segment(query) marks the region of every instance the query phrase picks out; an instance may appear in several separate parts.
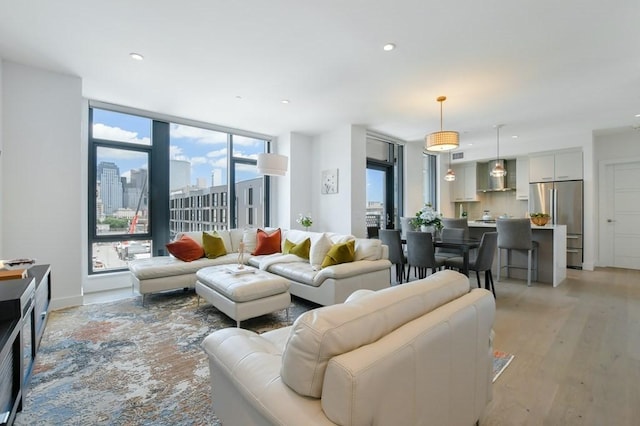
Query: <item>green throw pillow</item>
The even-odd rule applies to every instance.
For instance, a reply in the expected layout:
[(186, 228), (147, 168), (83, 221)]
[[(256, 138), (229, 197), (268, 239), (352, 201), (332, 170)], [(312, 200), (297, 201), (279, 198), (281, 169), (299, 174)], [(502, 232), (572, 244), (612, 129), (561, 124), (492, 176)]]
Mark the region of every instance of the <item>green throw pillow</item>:
[(203, 246), (206, 257), (210, 259), (216, 258), (227, 254), (223, 239), (219, 236), (215, 235), (205, 232), (203, 232), (202, 238), (203, 242)]
[(329, 251), (325, 257), (322, 263), (321, 267), (323, 268), (334, 265), (344, 263), (353, 262), (355, 258), (355, 240), (351, 240), (344, 243), (334, 244)]
[(304, 259), (309, 259), (310, 250), (311, 242), (310, 238), (306, 238), (305, 240), (297, 244), (293, 243), (287, 239), (285, 239), (283, 254), (293, 254), (298, 256)]

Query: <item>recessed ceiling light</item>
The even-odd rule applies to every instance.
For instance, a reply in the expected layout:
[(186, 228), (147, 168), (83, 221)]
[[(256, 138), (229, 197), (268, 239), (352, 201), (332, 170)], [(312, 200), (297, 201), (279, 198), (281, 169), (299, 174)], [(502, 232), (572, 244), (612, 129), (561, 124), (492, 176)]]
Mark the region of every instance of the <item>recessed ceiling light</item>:
[(635, 116), (636, 118), (640, 118), (640, 114), (636, 114)]
[(396, 46), (392, 43), (388, 43), (383, 46), (383, 50), (388, 51), (394, 50)]
[(135, 60), (142, 61), (144, 58), (144, 56), (138, 53), (132, 52), (131, 54), (130, 52), (130, 57)]
[(518, 139), (519, 136), (517, 135), (512, 135), (512, 139)]
[(285, 104), (289, 104), (291, 102), (287, 99), (283, 99), (282, 101), (281, 99), (281, 103)]

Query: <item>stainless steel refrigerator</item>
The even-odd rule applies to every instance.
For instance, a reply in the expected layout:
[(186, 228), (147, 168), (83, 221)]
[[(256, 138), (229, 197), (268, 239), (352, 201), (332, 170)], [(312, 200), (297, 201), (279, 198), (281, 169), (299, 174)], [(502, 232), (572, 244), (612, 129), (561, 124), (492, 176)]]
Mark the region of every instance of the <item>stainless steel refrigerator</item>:
[(530, 183), (529, 208), (530, 213), (540, 212), (550, 214), (552, 224), (567, 225), (567, 267), (578, 269), (582, 269), (583, 255), (583, 181), (578, 179), (573, 181), (561, 181), (538, 183)]

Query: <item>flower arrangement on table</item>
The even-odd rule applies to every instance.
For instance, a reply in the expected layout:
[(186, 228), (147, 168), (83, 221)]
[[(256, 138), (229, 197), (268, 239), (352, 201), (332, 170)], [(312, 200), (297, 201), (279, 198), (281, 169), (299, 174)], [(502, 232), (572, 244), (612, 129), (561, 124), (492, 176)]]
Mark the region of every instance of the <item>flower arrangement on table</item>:
[(423, 226), (433, 226), (435, 230), (439, 231), (443, 228), (442, 219), (442, 214), (434, 210), (431, 204), (427, 203), (423, 208), (416, 213), (415, 217), (411, 220), (411, 224), (415, 229), (419, 229)]
[(305, 230), (309, 230), (307, 229), (312, 226), (313, 222), (311, 217), (310, 214), (305, 215), (301, 214), (299, 214), (297, 220), (295, 221), (304, 227), (305, 227)]

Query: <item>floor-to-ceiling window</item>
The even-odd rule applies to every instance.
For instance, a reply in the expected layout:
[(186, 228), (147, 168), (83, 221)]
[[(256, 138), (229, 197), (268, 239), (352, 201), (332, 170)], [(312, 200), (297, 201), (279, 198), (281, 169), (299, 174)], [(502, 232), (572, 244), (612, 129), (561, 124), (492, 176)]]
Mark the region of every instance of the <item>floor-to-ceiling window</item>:
[(403, 146), (391, 139), (368, 133), (367, 140), (367, 203), (366, 210), (367, 232), (369, 237), (377, 237), (377, 229), (393, 229), (398, 227), (399, 218), (402, 214), (403, 194), (402, 166)]
[(98, 103), (90, 107), (89, 204), (89, 230), (90, 274), (125, 269), (129, 260), (164, 254), (164, 245), (179, 232), (202, 231), (250, 226), (267, 226), (268, 218), (264, 211), (268, 208), (268, 177), (258, 175), (256, 167), (257, 153), (268, 151), (270, 140), (268, 136), (228, 129), (213, 125), (163, 117), (116, 107), (110, 108)]

